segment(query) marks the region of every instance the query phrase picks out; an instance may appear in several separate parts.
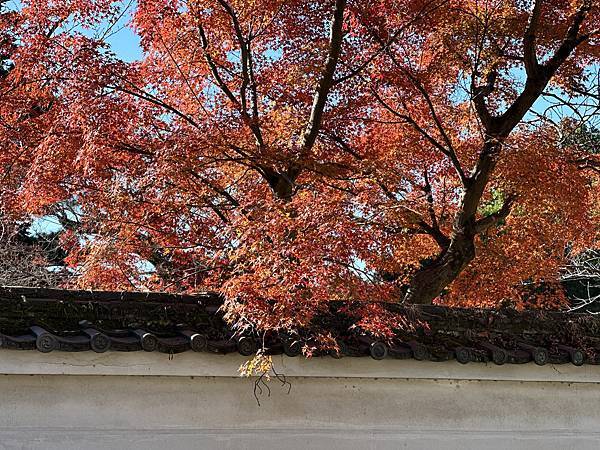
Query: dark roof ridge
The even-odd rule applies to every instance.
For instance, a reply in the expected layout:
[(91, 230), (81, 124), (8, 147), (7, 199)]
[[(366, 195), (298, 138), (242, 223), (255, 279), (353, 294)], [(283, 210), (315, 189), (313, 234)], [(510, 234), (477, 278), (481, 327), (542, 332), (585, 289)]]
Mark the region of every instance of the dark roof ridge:
[[(0, 348), (76, 351), (133, 351), (140, 350), (173, 353), (189, 350), (222, 353), (237, 351), (244, 355), (252, 355), (261, 345), (270, 354), (285, 353), (293, 357), (307, 348), (315, 355), (330, 354), (334, 356), (370, 356), (375, 359), (391, 358), (441, 361), (455, 359), (462, 363), (491, 361), (497, 364), (534, 362), (539, 365), (549, 363), (600, 364), (600, 316), (588, 314), (553, 311), (517, 311), (513, 309), (464, 309), (433, 305), (423, 306), (381, 303), (386, 311), (399, 314), (390, 317), (405, 317), (408, 325), (393, 322), (393, 336), (379, 337), (356, 325), (361, 317), (354, 317), (353, 306), (361, 307), (361, 302), (331, 302), (331, 307), (315, 318), (308, 328), (262, 336), (252, 332), (233, 329), (223, 321), (220, 307), (224, 299), (214, 292), (187, 295), (152, 292), (124, 292), (73, 290), (0, 286)], [(320, 335), (330, 335), (334, 340), (334, 346), (320, 348), (317, 342)]]
[(23, 297), (30, 299), (38, 298), (59, 300), (80, 301), (88, 302), (93, 301), (109, 302), (114, 301), (143, 301), (161, 303), (175, 302), (195, 304), (204, 301), (222, 301), (220, 294), (212, 292), (200, 292), (192, 294), (185, 294), (150, 291), (118, 291), (96, 290), (70, 289), (17, 286), (0, 286), (0, 297), (20, 298)]
[[(18, 286), (0, 286), (0, 298), (8, 298), (34, 300), (36, 299), (79, 302), (138, 302), (177, 304), (202, 304), (209, 305), (221, 304), (225, 298), (219, 292), (204, 291), (186, 294), (156, 291), (123, 291), (72, 289)], [(554, 310), (537, 309), (519, 310), (509, 307), (494, 308), (449, 306), (443, 305), (418, 305), (368, 300), (353, 299), (348, 301), (338, 300), (331, 301), (331, 305), (356, 304), (377, 304), (385, 307), (394, 312), (408, 312), (412, 311), (430, 314), (452, 312), (456, 313), (487, 314), (496, 312), (500, 313), (520, 315), (574, 317), (590, 316), (590, 313), (582, 311)]]

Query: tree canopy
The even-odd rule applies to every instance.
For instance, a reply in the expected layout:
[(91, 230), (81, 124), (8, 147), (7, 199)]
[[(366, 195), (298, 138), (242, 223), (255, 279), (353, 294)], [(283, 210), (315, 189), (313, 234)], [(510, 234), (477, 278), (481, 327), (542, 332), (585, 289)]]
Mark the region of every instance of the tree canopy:
[[(600, 54), (598, 5), (591, 0), (402, 0), (398, 1), (196, 0), (139, 0), (133, 3), (108, 0), (23, 0), (21, 9), (1, 15), (1, 54), (10, 54), (11, 69), (0, 80), (0, 187), (5, 214), (63, 214), (61, 240), (76, 285), (95, 288), (185, 291), (217, 290), (226, 296), (228, 318), (263, 329), (302, 327), (333, 300), (360, 300), (357, 309), (375, 329), (393, 326), (394, 319), (378, 315), (377, 301), (434, 302), (467, 306), (496, 306), (510, 299), (516, 306), (561, 307), (563, 296), (524, 294), (523, 283), (556, 280), (570, 250), (592, 248), (598, 239), (598, 153), (563, 138), (564, 127), (579, 127), (567, 119), (554, 127), (535, 105), (553, 98), (578, 98), (592, 83)], [(121, 61), (106, 41), (130, 14), (130, 25), (140, 37), (144, 58), (133, 62)]]

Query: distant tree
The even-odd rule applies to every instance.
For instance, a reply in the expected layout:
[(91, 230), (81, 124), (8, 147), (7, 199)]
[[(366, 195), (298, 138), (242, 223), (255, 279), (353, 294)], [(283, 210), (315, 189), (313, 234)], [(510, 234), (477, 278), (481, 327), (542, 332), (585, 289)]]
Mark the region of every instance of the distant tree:
[[(597, 247), (576, 252), (568, 251), (569, 258), (567, 263), (561, 272), (560, 278), (573, 309), (577, 310), (600, 311), (600, 251)], [(571, 126), (565, 130), (564, 145), (576, 149), (577, 155), (577, 163), (581, 166), (596, 171), (600, 171), (600, 130), (594, 126), (594, 120), (590, 126), (587, 121), (579, 122), (571, 120)], [(599, 187), (597, 181), (593, 185), (597, 191)], [(592, 115), (591, 119), (600, 119)]]
[(3, 218), (0, 222), (0, 285), (9, 286), (57, 287), (64, 283), (68, 274), (61, 265), (60, 247), (52, 234), (43, 234), (32, 236), (26, 232), (29, 224), (19, 223)]
[(596, 312), (600, 311), (600, 250), (585, 250), (573, 257), (565, 267), (561, 275), (561, 281), (572, 304), (572, 310), (592, 311)]
[(600, 130), (595, 126), (583, 123), (572, 131), (569, 135), (565, 137), (563, 144), (566, 146), (575, 146), (582, 152), (588, 153), (590, 155), (596, 155), (600, 154)]

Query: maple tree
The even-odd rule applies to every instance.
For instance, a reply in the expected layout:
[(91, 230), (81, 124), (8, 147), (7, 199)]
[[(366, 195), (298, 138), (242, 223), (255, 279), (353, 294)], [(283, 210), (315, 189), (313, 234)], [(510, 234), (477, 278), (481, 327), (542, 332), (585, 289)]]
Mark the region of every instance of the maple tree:
[[(228, 318), (263, 330), (304, 326), (333, 300), (396, 301), (494, 307), (511, 298), (517, 306), (561, 307), (565, 299), (559, 294), (523, 299), (522, 281), (556, 280), (567, 248), (580, 249), (593, 246), (597, 237), (597, 156), (572, 145), (561, 145), (558, 128), (528, 119), (534, 103), (548, 93), (558, 97), (586, 85), (600, 55), (598, 6), (591, 1), (442, 0), (362, 1), (232, 0), (139, 0), (137, 4), (107, 0), (27, 0), (19, 11), (3, 16), (2, 25), (10, 38), (12, 69), (1, 81), (2, 202), (11, 214), (50, 214), (71, 203), (70, 225), (60, 236), (77, 284), (85, 287), (192, 291), (217, 290), (225, 294)], [(128, 12), (145, 54), (140, 61), (124, 62), (111, 52), (106, 40)], [(361, 303), (356, 310), (374, 329), (391, 325), (374, 303)]]

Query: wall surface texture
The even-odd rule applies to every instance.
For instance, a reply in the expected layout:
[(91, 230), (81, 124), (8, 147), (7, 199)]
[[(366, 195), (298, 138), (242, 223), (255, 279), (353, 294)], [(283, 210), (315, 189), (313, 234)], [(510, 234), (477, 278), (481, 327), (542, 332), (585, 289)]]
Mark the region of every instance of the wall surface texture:
[(136, 449), (176, 450), (181, 449), (446, 449), (600, 449), (600, 366), (505, 366), (407, 361), (375, 361), (365, 358), (336, 360), (329, 358), (307, 360), (276, 357), (276, 367), (288, 375), (291, 391), (274, 381), (270, 382), (271, 396), (264, 389), (259, 408), (253, 394), (254, 381), (235, 376), (242, 357), (186, 353), (170, 359), (160, 354), (83, 353), (79, 354), (0, 351), (0, 449)]

